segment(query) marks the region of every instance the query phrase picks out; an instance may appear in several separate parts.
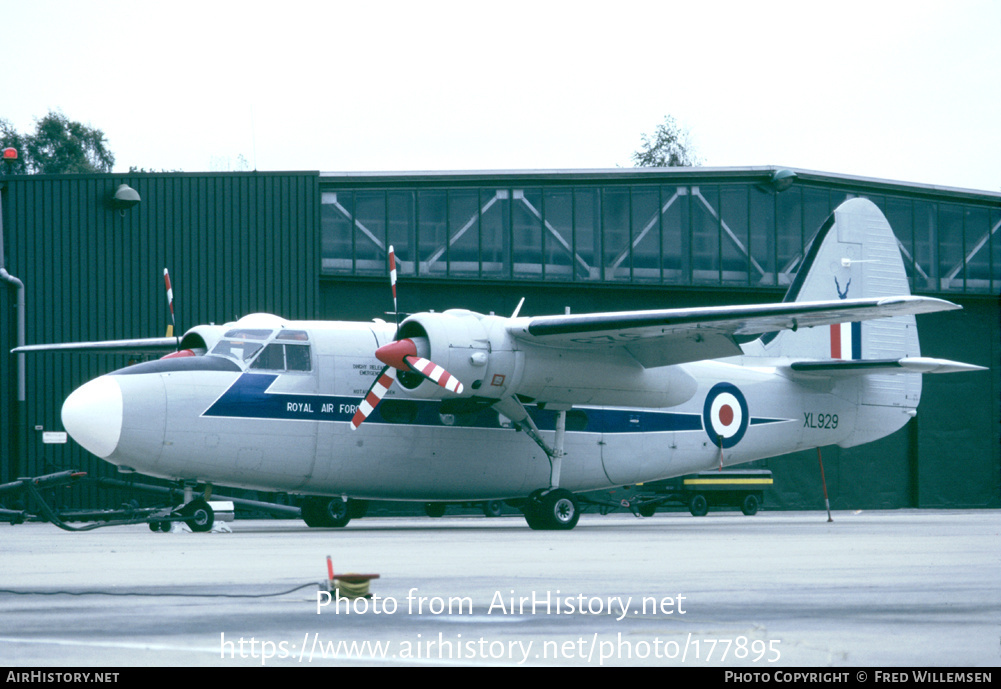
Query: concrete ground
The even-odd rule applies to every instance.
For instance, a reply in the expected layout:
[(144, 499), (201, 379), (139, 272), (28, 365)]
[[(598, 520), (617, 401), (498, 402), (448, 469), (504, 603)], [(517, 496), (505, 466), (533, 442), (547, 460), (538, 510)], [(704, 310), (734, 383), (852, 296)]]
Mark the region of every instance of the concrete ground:
[[(145, 526), (119, 526), (72, 534), (47, 524), (0, 525), (0, 658), (7, 667), (382, 665), (640, 665), (741, 666), (766, 670), (794, 666), (997, 666), (1001, 656), (1001, 511), (903, 511), (836, 513), (830, 524), (825, 513), (712, 513), (703, 519), (673, 512), (642, 520), (627, 514), (585, 515), (573, 532), (532, 532), (520, 517), (374, 518), (355, 521), (343, 529), (309, 529), (300, 520), (236, 521), (223, 533), (153, 533)], [(371, 597), (333, 602), (318, 586), (327, 576), (327, 555), (335, 571), (379, 574), (370, 584)]]

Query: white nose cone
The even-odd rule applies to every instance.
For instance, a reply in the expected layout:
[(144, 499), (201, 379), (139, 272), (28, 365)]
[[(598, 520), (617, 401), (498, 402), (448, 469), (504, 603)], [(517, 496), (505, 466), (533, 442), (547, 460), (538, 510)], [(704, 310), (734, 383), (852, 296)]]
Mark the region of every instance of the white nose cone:
[(76, 389), (64, 402), (61, 413), (63, 426), (72, 438), (88, 451), (102, 458), (106, 458), (112, 454), (117, 446), (121, 435), (123, 415), (123, 402), (121, 389), (114, 377), (105, 375), (95, 379)]

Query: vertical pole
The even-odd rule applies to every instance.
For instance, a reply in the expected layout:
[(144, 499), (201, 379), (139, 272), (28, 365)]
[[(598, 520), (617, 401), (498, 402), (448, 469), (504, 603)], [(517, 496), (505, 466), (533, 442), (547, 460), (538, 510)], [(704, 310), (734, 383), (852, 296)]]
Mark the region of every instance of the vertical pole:
[[(16, 373), (17, 399), (12, 423), (15, 430), (15, 446), (12, 450), (13, 466), (7, 467), (11, 478), (17, 477), (26, 471), (27, 434), (25, 426), (27, 417), (26, 410), (26, 389), (25, 352), (18, 352)], [(2, 191), (6, 188), (6, 184), (0, 183), (0, 279), (10, 284), (16, 291), (17, 333), (17, 347), (24, 347), (26, 338), (25, 313), (25, 288), (23, 282), (6, 271), (4, 246)]]
[(831, 513), (826, 484), (826, 479), (825, 479), (820, 446), (817, 450), (822, 480), (825, 503), (828, 515), (828, 523), (833, 521)]

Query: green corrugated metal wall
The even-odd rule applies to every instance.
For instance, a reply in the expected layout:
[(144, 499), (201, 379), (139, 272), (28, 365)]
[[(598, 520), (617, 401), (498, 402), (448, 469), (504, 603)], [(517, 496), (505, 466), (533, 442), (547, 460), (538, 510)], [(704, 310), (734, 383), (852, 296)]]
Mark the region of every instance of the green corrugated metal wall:
[[(3, 213), (7, 270), (26, 284), (26, 342), (37, 343), (163, 336), (170, 321), (163, 278), (164, 267), (170, 270), (178, 332), (200, 323), (229, 321), (249, 313), (266, 311), (290, 318), (315, 318), (319, 285), (317, 173), (165, 174), (12, 177), (5, 181)], [(94, 475), (109, 475), (112, 469), (73, 444), (43, 445), (41, 430), (63, 430), (59, 415), (63, 398), (83, 381), (127, 363), (127, 356), (44, 354), (27, 356), (28, 393), (22, 422), (27, 434), (19, 440), (14, 418), (16, 414), (15, 356), (5, 356), (0, 383), (0, 425), (3, 480), (67, 468), (82, 469)], [(5, 284), (0, 286), (0, 340), (6, 351), (16, 345), (15, 292)], [(120, 184), (128, 184), (140, 194), (141, 205), (122, 212), (111, 207), (109, 199)]]

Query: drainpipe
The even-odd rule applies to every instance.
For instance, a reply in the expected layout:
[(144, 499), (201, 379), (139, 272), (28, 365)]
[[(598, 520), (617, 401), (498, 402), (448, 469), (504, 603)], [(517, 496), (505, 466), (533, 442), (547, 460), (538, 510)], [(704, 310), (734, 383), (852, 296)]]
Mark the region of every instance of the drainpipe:
[[(3, 213), (2, 198), (6, 184), (0, 183), (0, 279), (10, 284), (16, 291), (17, 327), (17, 346), (22, 348), (25, 344), (25, 292), (24, 283), (16, 277), (9, 274), (6, 268), (4, 253)], [(26, 396), (25, 354), (21, 351), (17, 356), (17, 398), (15, 427), (19, 428), (25, 421), (24, 411)], [(18, 466), (10, 467), (12, 476), (16, 475), (22, 469), (20, 460), (23, 447), (19, 447), (13, 454)], [(19, 446), (22, 433), (16, 433)]]

